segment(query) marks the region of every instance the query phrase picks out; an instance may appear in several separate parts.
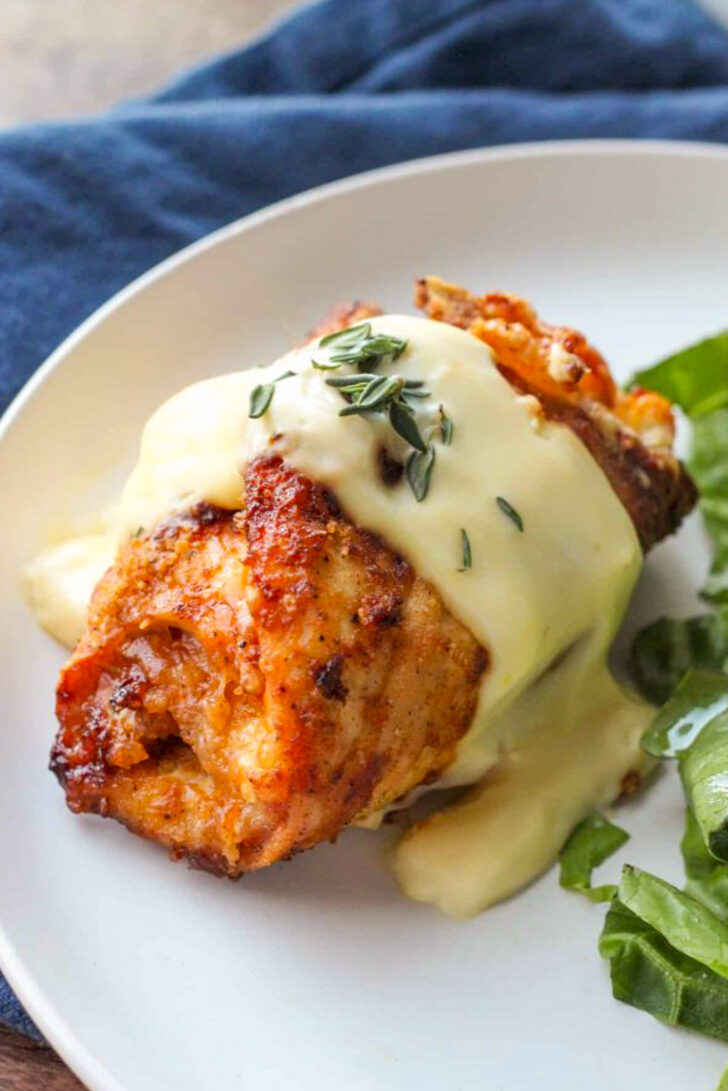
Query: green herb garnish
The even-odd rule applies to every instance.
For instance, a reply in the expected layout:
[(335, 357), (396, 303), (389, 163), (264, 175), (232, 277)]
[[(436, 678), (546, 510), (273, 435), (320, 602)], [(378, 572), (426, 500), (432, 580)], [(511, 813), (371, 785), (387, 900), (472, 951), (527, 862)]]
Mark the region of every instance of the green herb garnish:
[(524, 532), (524, 525), (522, 517), (514, 507), (503, 497), (497, 495), (496, 502), (501, 510), (514, 524), (520, 532)]
[(325, 336), (319, 342), (319, 347), (329, 347), (331, 351), (329, 363), (324, 365), (319, 362), (314, 363), (317, 368), (328, 369), (339, 367), (344, 364), (353, 364), (361, 368), (378, 366), (385, 358), (396, 360), (404, 351), (407, 346), (406, 340), (383, 334), (372, 333), (371, 323), (363, 323)]
[(262, 416), (267, 410), (272, 400), (275, 389), (275, 384), (296, 374), (294, 371), (289, 370), (276, 377), (272, 382), (257, 385), (251, 393), (250, 397), (249, 412), (249, 418), (256, 419)]
[(333, 344), (337, 344), (341, 347), (354, 343), (363, 336), (371, 336), (371, 327), (370, 323), (361, 323), (353, 326), (349, 326), (326, 335), (320, 339), (319, 344), (322, 346), (327, 346)]
[(409, 445), (424, 454), (427, 448), (415, 419), (412, 409), (402, 397), (411, 388), (407, 386), (408, 381), (398, 376), (360, 375), (328, 379), (327, 383), (338, 388), (344, 396), (350, 398), (350, 404), (340, 410), (339, 416), (365, 415), (374, 412), (388, 410), (391, 426)]
[(626, 843), (630, 836), (624, 830), (611, 823), (598, 813), (594, 813), (583, 820), (574, 830), (559, 854), (560, 868), (560, 886), (580, 892), (592, 901), (599, 902), (611, 900), (617, 888), (612, 884), (592, 888), (591, 879), (593, 870)]
[(335, 370), (342, 366), (340, 363), (322, 362), (312, 358), (311, 361), (312, 367), (317, 370), (327, 371), (331, 370)]
[(427, 398), (431, 396), (431, 392), (426, 389), (405, 389), (402, 394), (402, 400), (408, 404), (414, 409), (415, 407), (410, 404), (414, 401)]
[[(358, 399), (374, 385), (379, 385), (386, 381), (394, 381), (397, 385), (396, 390), (392, 388), (393, 394), (410, 393), (423, 385), (421, 381), (417, 380), (405, 379), (399, 376), (386, 376), (369, 373), (356, 373), (339, 376), (333, 376), (326, 379), (326, 384), (334, 388), (339, 389), (342, 395), (353, 401)], [(423, 392), (420, 396), (429, 396), (429, 392)]]
[(327, 385), (341, 390), (345, 394), (350, 394), (354, 395), (360, 392), (371, 382), (382, 377), (371, 373), (357, 373), (330, 377), (325, 380)]
[(405, 402), (395, 397), (389, 403), (389, 419), (394, 430), (410, 445), (423, 455), (427, 454), (428, 447), (421, 434), (411, 409)]
[(260, 384), (255, 387), (250, 395), (249, 418), (256, 419), (261, 417), (267, 410), (272, 400), (275, 388), (273, 382), (264, 384)]
[(355, 365), (360, 369), (355, 373), (327, 378), (325, 383), (339, 390), (348, 403), (340, 412), (340, 416), (361, 416), (387, 411), (392, 429), (414, 450), (407, 461), (407, 479), (417, 500), (421, 501), (427, 494), (435, 458), (434, 447), (427, 441), (439, 432), (443, 444), (450, 445), (455, 427), (441, 405), (439, 423), (428, 426), (424, 438), (415, 415), (416, 402), (432, 396), (422, 380), (404, 379), (399, 376), (381, 376), (364, 368), (376, 368), (383, 359), (397, 360), (407, 346), (407, 341), (384, 334), (374, 334), (370, 323), (364, 323), (323, 337), (319, 344), (330, 349), (330, 360), (325, 363), (312, 359), (312, 367), (322, 370), (333, 370), (345, 364)]
[(401, 378), (392, 376), (374, 376), (369, 382), (348, 388), (344, 388), (343, 392), (352, 395), (352, 402), (340, 411), (339, 416), (362, 415), (387, 407), (402, 391), (405, 382)]
[[(408, 468), (408, 479), (418, 500), (422, 499), (427, 492), (434, 454), (428, 462), (430, 448), (423, 438), (415, 417), (413, 408), (406, 399), (408, 395), (421, 398), (429, 397), (429, 391), (423, 389), (423, 381), (362, 372), (351, 375), (335, 376), (326, 379), (326, 383), (339, 391), (349, 403), (338, 414), (343, 417), (358, 415), (365, 416), (372, 413), (387, 412), (392, 429), (426, 461), (422, 463), (413, 463), (412, 476)], [(416, 480), (416, 487), (411, 483)]]
[(442, 405), (439, 406), (440, 424), (440, 434), (443, 445), (447, 446), (451, 445), (454, 433), (454, 424), (452, 420), (446, 413)]
[(461, 528), (462, 567), (458, 568), (457, 572), (464, 572), (472, 568), (472, 554), (470, 542), (467, 532), (464, 528)]
[(435, 460), (435, 451), (433, 445), (428, 445), (425, 452), (415, 451), (410, 455), (406, 467), (407, 478), (415, 498), (419, 502), (425, 498), (429, 489), (430, 479)]

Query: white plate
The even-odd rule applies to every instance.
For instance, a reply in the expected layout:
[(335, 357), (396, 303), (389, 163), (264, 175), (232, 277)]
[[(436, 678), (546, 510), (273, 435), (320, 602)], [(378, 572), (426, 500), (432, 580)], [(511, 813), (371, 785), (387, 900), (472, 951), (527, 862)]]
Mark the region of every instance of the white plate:
[[(727, 324), (728, 153), (694, 145), (596, 143), (515, 148), (437, 158), (330, 186), (233, 225), (161, 266), (106, 306), (61, 347), (7, 413), (0, 440), (0, 506), (5, 515), (4, 563), (0, 572), (0, 708), (0, 960), (43, 1032), (93, 1091), (332, 1091), (340, 1089), (503, 1091), (612, 1091), (616, 1087), (711, 1091), (724, 1059), (724, 1047), (665, 1027), (611, 999), (606, 969), (595, 950), (604, 911), (560, 890), (553, 871), (516, 899), (464, 925), (400, 898), (380, 861), (382, 836), (360, 831), (234, 885), (169, 863), (161, 849), (131, 837), (114, 823), (71, 817), (45, 764), (53, 730), (52, 691), (62, 652), (37, 629), (18, 592), (18, 568), (42, 543), (52, 521), (96, 504), (132, 457), (140, 426), (159, 400), (191, 380), (266, 360), (292, 344), (333, 302), (370, 297), (395, 310), (409, 307), (412, 277), (431, 271), (473, 287), (519, 291), (550, 319), (582, 326), (605, 351), (621, 377), (676, 346)], [(622, 815), (634, 838), (621, 856), (679, 880), (680, 791), (668, 776)], [(696, 520), (652, 559), (639, 596), (643, 613), (694, 608), (693, 590), (707, 559)]]

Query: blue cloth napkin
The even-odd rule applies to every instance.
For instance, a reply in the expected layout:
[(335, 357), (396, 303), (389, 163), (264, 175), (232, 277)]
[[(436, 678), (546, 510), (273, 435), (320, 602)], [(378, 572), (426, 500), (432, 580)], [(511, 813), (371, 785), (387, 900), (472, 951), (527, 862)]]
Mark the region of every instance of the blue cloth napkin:
[[(172, 252), (227, 222), (295, 192), (373, 167), (450, 150), (552, 138), (637, 137), (728, 141), (728, 34), (689, 0), (351, 0), (326, 0), (297, 13), (260, 41), (185, 75), (159, 94), (80, 122), (32, 126), (0, 135), (0, 409), (65, 335), (119, 288)], [(39, 1036), (4, 981), (0, 980), (0, 1019), (27, 1033)]]

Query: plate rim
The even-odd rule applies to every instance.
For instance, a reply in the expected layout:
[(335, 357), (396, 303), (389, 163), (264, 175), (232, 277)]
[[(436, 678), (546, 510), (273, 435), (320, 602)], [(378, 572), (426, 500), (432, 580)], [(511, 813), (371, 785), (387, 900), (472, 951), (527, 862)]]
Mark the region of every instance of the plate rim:
[[(58, 368), (84, 338), (133, 297), (180, 266), (196, 259), (200, 254), (239, 235), (298, 210), (338, 196), (409, 177), (519, 159), (553, 157), (557, 158), (609, 156), (631, 158), (671, 157), (728, 162), (728, 146), (703, 141), (648, 139), (577, 139), (482, 147), (421, 157), (362, 172), (302, 191), (230, 222), (178, 250), (137, 277), (102, 304), (69, 333), (21, 387), (0, 418), (0, 444), (48, 376)], [(24, 964), (0, 916), (0, 969), (25, 1009), (46, 1040), (89, 1091), (134, 1091), (120, 1083), (90, 1046), (85, 1043), (45, 993), (42, 985)]]

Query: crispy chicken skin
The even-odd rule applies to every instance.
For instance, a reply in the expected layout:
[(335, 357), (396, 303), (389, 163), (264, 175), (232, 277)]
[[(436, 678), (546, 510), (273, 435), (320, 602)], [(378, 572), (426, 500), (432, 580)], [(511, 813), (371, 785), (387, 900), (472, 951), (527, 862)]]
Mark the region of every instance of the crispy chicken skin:
[[(332, 494), (274, 457), (259, 457), (247, 467), (237, 513), (202, 505), (126, 545), (93, 594), (87, 631), (60, 676), (57, 692), (58, 732), (50, 760), (72, 810), (112, 816), (140, 835), (157, 840), (196, 866), (231, 876), (267, 865), (336, 835), (351, 822), (440, 777), (470, 723), (489, 656), (467, 629), (448, 613), (435, 590), (381, 539), (350, 522)], [(430, 317), (460, 325), (495, 348), (502, 373), (519, 391), (536, 396), (542, 413), (571, 427), (596, 458), (631, 516), (645, 548), (671, 532), (695, 501), (694, 487), (669, 449), (673, 423), (669, 405), (654, 394), (619, 395), (601, 356), (575, 331), (543, 325), (524, 301), (505, 295), (475, 296), (430, 277), (417, 285), (416, 300)], [(339, 307), (315, 332), (320, 336), (380, 312), (370, 304)], [(555, 373), (551, 345), (564, 348)]]
[(65, 787), (70, 809), (114, 815), (136, 832), (158, 840), (200, 866), (231, 875), (263, 866), (336, 834), (359, 815), (380, 807), (443, 770), (471, 719), (487, 657), (471, 634), (448, 614), (433, 589), (376, 537), (352, 525), (338, 508), (334, 497), (276, 459), (260, 458), (246, 470), (246, 511), (235, 514), (204, 506), (129, 545), (95, 591), (87, 633), (61, 676), (56, 703), (61, 727), (52, 753), (52, 767)]
[(567, 327), (551, 326), (541, 321), (529, 304), (518, 297), (497, 292), (478, 296), (435, 277), (424, 278), (415, 283), (415, 303), (430, 318), (465, 329), (494, 349), (501, 373), (514, 387), (537, 398), (546, 417), (567, 425), (591, 452), (630, 515), (645, 551), (676, 530), (697, 500), (696, 487), (672, 451), (674, 421), (670, 403), (659, 394), (639, 388), (623, 393), (616, 387), (605, 360), (581, 333)]

